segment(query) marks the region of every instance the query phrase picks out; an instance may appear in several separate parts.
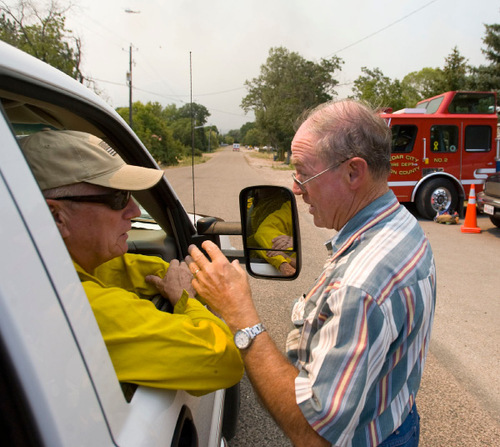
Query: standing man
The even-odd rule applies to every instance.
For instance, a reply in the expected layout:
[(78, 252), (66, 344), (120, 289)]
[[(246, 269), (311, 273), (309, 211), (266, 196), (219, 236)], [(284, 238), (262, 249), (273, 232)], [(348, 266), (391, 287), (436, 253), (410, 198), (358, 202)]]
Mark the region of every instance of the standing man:
[(328, 243), (329, 253), (323, 270), (309, 292), (295, 303), (291, 317), (294, 327), (287, 340), (287, 359), (279, 351), (263, 327), (253, 302), (246, 273), (237, 262), (229, 263), (214, 244), (206, 241), (203, 246), (210, 259), (194, 246), (190, 248), (189, 266), (194, 275), (193, 286), (227, 322), (241, 351), (249, 378), (265, 406), (296, 446), (414, 446), (418, 445), (419, 421), (415, 403), (430, 339), (436, 296), (436, 276), (434, 260), (430, 245), (418, 223), (399, 203), (387, 183), (390, 170), (391, 133), (387, 125), (374, 111), (352, 100), (324, 104), (312, 111), (297, 132), (292, 143), (292, 161), (295, 167), (293, 191), (308, 204), (316, 226), (339, 231)]

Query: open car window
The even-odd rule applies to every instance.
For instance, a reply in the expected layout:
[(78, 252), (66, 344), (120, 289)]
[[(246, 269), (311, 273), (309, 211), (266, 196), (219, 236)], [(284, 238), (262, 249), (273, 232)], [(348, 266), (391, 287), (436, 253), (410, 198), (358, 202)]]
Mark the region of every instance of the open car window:
[[(168, 261), (179, 256), (179, 246), (172, 222), (174, 218), (166, 203), (156, 198), (162, 191), (143, 191), (132, 196), (141, 209), (141, 215), (132, 220), (132, 228), (129, 232), (128, 244), (130, 253), (158, 256)], [(3, 116), (7, 118), (9, 124), (18, 142), (24, 137), (46, 129), (59, 130), (69, 128), (62, 121), (71, 117), (71, 130), (83, 130), (88, 132), (92, 126), (85, 117), (79, 117), (69, 110), (22, 95), (14, 95), (13, 93), (0, 90), (0, 94)], [(121, 383), (125, 399), (130, 403), (137, 386), (125, 383)], [(117, 144), (113, 144), (113, 148), (126, 160), (133, 158)], [(96, 128), (92, 128), (95, 134), (107, 141), (112, 142), (105, 132)], [(167, 308), (163, 309), (166, 300), (155, 302), (156, 297), (153, 297), (153, 303), (161, 310), (170, 311)], [(141, 163), (136, 160), (136, 163), (154, 167), (150, 160), (145, 160)], [(161, 224), (153, 217), (151, 212), (160, 217)], [(57, 114), (62, 114), (62, 119), (58, 118)]]
[[(96, 109), (63, 94), (59, 95), (40, 89), (7, 83), (0, 76), (0, 100), (3, 111), (18, 138), (49, 128), (55, 130), (67, 129), (88, 132), (106, 141), (127, 163), (154, 168), (159, 168), (132, 131), (125, 131), (126, 127), (123, 122), (117, 122), (119, 118), (102, 113), (102, 110)], [(183, 257), (188, 243), (182, 244), (195, 230), (166, 180), (150, 190), (137, 192), (132, 195), (141, 208), (141, 216), (134, 220), (132, 229), (129, 235), (129, 252), (156, 255), (166, 260)], [(181, 232), (174, 230), (181, 227)]]

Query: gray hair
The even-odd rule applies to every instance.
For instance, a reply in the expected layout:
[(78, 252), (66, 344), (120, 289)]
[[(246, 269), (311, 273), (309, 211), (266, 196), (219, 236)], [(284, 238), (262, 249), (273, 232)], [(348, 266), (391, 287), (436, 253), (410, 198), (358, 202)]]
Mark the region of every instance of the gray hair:
[(317, 107), (307, 113), (304, 120), (307, 130), (317, 138), (316, 143), (317, 155), (328, 164), (332, 165), (353, 157), (363, 158), (367, 163), (370, 171), (376, 180), (386, 180), (390, 173), (391, 137), (390, 129), (384, 120), (379, 116), (377, 112), (366, 105), (353, 100), (330, 101)]
[(46, 199), (54, 199), (59, 197), (72, 196), (84, 195), (89, 193), (89, 184), (81, 182), (81, 183), (70, 184), (48, 189), (42, 191), (43, 195)]

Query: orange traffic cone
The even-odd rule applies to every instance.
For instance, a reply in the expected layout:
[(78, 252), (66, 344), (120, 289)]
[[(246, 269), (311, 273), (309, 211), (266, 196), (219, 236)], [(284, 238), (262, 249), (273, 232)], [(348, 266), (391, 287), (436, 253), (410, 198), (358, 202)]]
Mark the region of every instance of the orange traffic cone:
[(480, 233), (481, 229), (477, 226), (476, 203), (475, 184), (471, 184), (470, 190), (465, 219), (464, 223), (461, 227), (461, 232), (466, 233)]

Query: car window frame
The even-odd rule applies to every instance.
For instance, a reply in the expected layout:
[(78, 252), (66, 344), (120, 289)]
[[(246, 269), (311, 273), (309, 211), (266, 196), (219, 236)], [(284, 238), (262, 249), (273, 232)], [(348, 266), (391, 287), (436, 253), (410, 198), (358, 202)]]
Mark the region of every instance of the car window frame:
[[(44, 86), (36, 86), (29, 82), (0, 75), (0, 93), (1, 97), (8, 87), (11, 97), (18, 96), (26, 98), (31, 104), (65, 110), (74, 115), (72, 122), (79, 124), (71, 126), (71, 130), (86, 131), (106, 140), (121, 156), (128, 163), (154, 168), (158, 166), (142, 143), (118, 114), (97, 108), (92, 104), (68, 94), (60, 89), (48, 89)], [(159, 184), (147, 191), (134, 192), (134, 196), (163, 229), (167, 235), (171, 237), (167, 251), (172, 253), (172, 245), (175, 245), (175, 255), (161, 256), (171, 258), (176, 257), (182, 260), (187, 254), (187, 249), (196, 233), (193, 223), (184, 209), (165, 176)]]

